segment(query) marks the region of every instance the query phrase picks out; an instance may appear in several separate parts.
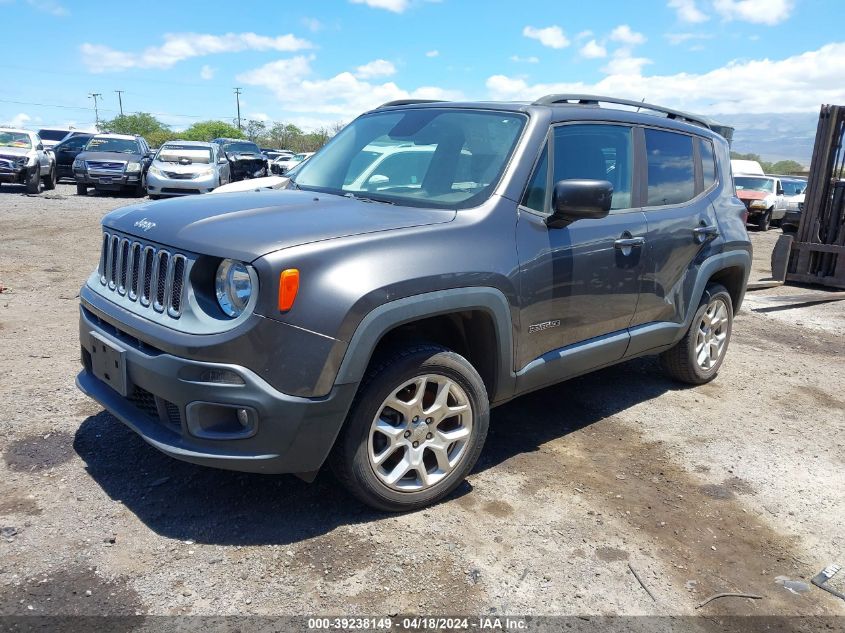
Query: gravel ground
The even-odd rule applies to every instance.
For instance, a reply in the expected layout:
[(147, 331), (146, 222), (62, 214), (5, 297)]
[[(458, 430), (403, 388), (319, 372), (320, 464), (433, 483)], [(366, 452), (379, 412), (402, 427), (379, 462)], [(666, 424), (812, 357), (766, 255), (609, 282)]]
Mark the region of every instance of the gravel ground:
[[(161, 455), (76, 390), (73, 381), (78, 368), (77, 290), (98, 260), (99, 220), (110, 209), (137, 202), (131, 198), (75, 195), (70, 185), (36, 197), (4, 184), (0, 192), (0, 324), (4, 363), (0, 368), (0, 614), (388, 614), (418, 612), (428, 614), (845, 614), (845, 603), (817, 589), (789, 592), (777, 577), (806, 581), (830, 561), (844, 563), (845, 467), (845, 302), (809, 305), (789, 310), (766, 310), (771, 296), (812, 292), (790, 287), (754, 292), (736, 321), (729, 356), (716, 382), (699, 388), (683, 388), (663, 378), (653, 358), (637, 360), (527, 396), (494, 410), (487, 447), (475, 472), (450, 500), (427, 510), (398, 517), (369, 512), (338, 490), (329, 472), (310, 485), (291, 477), (238, 474), (183, 464)], [(764, 595), (763, 600), (725, 599), (694, 609), (706, 596), (728, 590)], [(779, 230), (752, 236), (762, 270)], [(655, 596), (654, 602), (629, 572), (630, 563)]]

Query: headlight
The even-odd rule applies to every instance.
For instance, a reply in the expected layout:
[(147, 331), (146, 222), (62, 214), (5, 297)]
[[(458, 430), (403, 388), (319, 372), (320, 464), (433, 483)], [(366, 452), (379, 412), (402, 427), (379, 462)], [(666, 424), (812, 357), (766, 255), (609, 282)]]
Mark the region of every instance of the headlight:
[(753, 202), (752, 200), (750, 207), (756, 209), (764, 209), (768, 208), (768, 206), (765, 200), (754, 200)]
[(80, 170), (84, 169), (84, 164), (82, 160), (80, 159), (75, 159), (73, 162), (72, 168), (76, 170)]
[(139, 163), (128, 163), (125, 169), (126, 173), (133, 173), (140, 172), (141, 168), (141, 164)]
[(214, 168), (209, 167), (196, 172), (194, 177), (203, 177), (211, 175), (214, 173)]
[(798, 210), (800, 204), (796, 201), (788, 201), (787, 204), (787, 209), (790, 210)]
[(215, 279), (215, 290), (218, 303), (225, 314), (233, 318), (240, 316), (249, 302), (252, 292), (252, 283), (249, 272), (243, 263), (230, 259), (224, 259), (218, 267)]
[(148, 172), (155, 175), (162, 175), (162, 173), (160, 169), (155, 166), (150, 166)]

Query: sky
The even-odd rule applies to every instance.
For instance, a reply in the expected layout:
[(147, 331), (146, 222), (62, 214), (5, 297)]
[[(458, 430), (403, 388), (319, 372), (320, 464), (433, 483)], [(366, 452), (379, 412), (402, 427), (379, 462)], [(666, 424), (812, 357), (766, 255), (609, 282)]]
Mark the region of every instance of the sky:
[(127, 112), (149, 112), (178, 130), (202, 119), (235, 120), (235, 87), (240, 87), (242, 119), (292, 122), (307, 130), (346, 121), (386, 101), (408, 97), (479, 100), (532, 100), (556, 92), (594, 93), (634, 99), (726, 118), (768, 113), (817, 113), (820, 103), (845, 103), (845, 36), (841, 0), (656, 0), (616, 1), (526, 0), (312, 0), (308, 2), (150, 1), (139, 4), (90, 0), (0, 0), (5, 55), (0, 62), (0, 121), (36, 129), (51, 125), (93, 126), (94, 120), (92, 93), (100, 93), (100, 118), (112, 118), (119, 110), (117, 90), (122, 90), (123, 108)]

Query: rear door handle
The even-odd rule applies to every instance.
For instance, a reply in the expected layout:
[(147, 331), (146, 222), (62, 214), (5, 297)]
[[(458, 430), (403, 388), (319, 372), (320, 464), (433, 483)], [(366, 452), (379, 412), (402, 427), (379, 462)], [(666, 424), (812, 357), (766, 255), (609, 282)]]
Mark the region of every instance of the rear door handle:
[(642, 246), (645, 242), (645, 238), (641, 237), (631, 237), (627, 238), (622, 238), (615, 240), (614, 245), (617, 248), (628, 248)]
[(704, 241), (708, 238), (716, 238), (719, 234), (719, 230), (718, 226), (714, 225), (710, 225), (708, 226), (701, 226), (697, 227), (692, 230), (695, 238), (700, 242)]

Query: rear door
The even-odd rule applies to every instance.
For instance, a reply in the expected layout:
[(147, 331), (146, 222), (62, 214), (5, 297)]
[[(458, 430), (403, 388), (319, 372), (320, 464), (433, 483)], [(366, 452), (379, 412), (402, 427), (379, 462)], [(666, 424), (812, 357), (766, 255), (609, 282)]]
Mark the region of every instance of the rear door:
[(671, 341), (677, 330), (668, 327), (655, 336), (637, 337), (636, 326), (658, 323), (682, 323), (690, 310), (697, 309), (699, 298), (692, 296), (698, 264), (712, 252), (719, 230), (711, 197), (716, 194), (717, 174), (713, 145), (709, 139), (676, 131), (645, 127), (637, 130), (642, 136), (646, 180), (644, 213), (648, 224), (643, 279), (638, 305), (632, 324), (632, 339), (628, 354), (634, 354)]
[[(633, 129), (625, 125), (594, 123), (578, 123), (555, 126), (538, 161), (521, 203), (517, 230), (517, 245), (520, 262), (521, 325), (515, 361), (518, 369), (554, 351), (613, 333), (620, 334), (608, 343), (600, 342), (602, 363), (620, 359), (627, 346), (627, 328), (635, 312), (639, 290), (646, 222), (641, 209), (633, 207), (634, 142)], [(614, 186), (612, 209), (606, 218), (579, 220), (563, 228), (549, 228), (545, 222), (550, 212), (552, 182), (579, 178), (609, 180)]]

